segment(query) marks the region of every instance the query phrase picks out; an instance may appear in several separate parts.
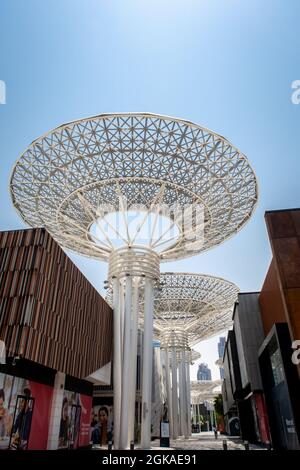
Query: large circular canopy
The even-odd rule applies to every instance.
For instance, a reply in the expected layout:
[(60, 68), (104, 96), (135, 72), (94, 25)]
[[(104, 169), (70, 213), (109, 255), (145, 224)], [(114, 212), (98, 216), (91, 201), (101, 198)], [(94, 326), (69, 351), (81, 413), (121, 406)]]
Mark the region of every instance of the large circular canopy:
[(217, 388), (221, 387), (222, 383), (222, 380), (217, 380), (211, 381), (213, 380), (200, 380), (198, 381), (191, 381), (191, 383), (190, 387), (192, 392), (199, 393), (204, 393), (213, 391)]
[(154, 329), (156, 336), (165, 342), (168, 335), (170, 336), (170, 347), (176, 335), (180, 345), (183, 335), (189, 346), (193, 345), (218, 333), (227, 329), (231, 326), (233, 309), (239, 290), (235, 284), (220, 278), (201, 274), (181, 273), (161, 273), (159, 287), (156, 291), (154, 301)]
[(221, 388), (222, 382), (221, 380), (209, 381), (203, 380), (205, 381), (192, 381), (190, 386), (191, 388), (191, 404), (197, 404), (202, 403), (206, 401), (211, 401), (217, 396), (221, 393)]
[(121, 245), (140, 243), (139, 238), (143, 237), (149, 247), (158, 252), (161, 259), (167, 261), (193, 255), (220, 243), (238, 231), (250, 217), (257, 201), (257, 187), (255, 175), (246, 157), (223, 137), (200, 126), (187, 121), (148, 113), (128, 113), (124, 114), (105, 114), (72, 122), (61, 126), (34, 141), (21, 156), (14, 167), (10, 184), (13, 203), (26, 223), (32, 226), (44, 226), (62, 246), (85, 255), (108, 260), (110, 252)]
[(201, 358), (201, 353), (195, 350), (196, 349), (191, 349), (191, 362), (193, 363), (199, 359)]

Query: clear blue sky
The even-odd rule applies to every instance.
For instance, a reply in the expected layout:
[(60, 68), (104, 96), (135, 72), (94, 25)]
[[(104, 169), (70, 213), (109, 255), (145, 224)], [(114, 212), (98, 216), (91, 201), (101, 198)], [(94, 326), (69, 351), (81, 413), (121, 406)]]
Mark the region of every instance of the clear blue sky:
[[(31, 141), (45, 132), (67, 121), (105, 112), (128, 111), (147, 111), (189, 119), (224, 135), (246, 154), (257, 174), (260, 191), (259, 205), (252, 219), (240, 233), (219, 247), (196, 257), (162, 266), (162, 270), (201, 272), (224, 277), (238, 284), (242, 291), (260, 290), (271, 256), (263, 217), (265, 210), (300, 206), (299, 166), (299, 137), (300, 107), (291, 103), (291, 82), (300, 78), (300, 36), (299, 31), (300, 1), (294, 0), (121, 0), (0, 0), (0, 79), (6, 82), (7, 101), (0, 109), (0, 230), (25, 227), (11, 206), (8, 190), (9, 175), (15, 160)], [(106, 265), (71, 255), (73, 260), (99, 290), (106, 275)], [(200, 348), (204, 360), (212, 364), (217, 356), (216, 341), (212, 340)]]

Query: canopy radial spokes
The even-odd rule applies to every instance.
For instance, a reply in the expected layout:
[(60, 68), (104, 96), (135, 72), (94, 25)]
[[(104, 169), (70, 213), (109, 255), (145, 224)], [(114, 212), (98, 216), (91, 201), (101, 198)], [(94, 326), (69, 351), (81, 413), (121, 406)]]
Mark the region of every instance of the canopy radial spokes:
[[(44, 226), (62, 246), (89, 256), (108, 260), (110, 251), (121, 245), (139, 244), (138, 237), (143, 234), (144, 243), (159, 252), (162, 262), (193, 255), (219, 244), (239, 230), (249, 219), (257, 201), (257, 187), (255, 175), (244, 155), (224, 138), (215, 133), (188, 121), (147, 113), (129, 113), (125, 114), (105, 114), (69, 123), (57, 128), (34, 141), (20, 157), (13, 170), (10, 185), (13, 202), (23, 219), (31, 226)], [(128, 212), (144, 213), (136, 225), (128, 219)], [(157, 225), (159, 217), (165, 217), (170, 220), (159, 231)]]

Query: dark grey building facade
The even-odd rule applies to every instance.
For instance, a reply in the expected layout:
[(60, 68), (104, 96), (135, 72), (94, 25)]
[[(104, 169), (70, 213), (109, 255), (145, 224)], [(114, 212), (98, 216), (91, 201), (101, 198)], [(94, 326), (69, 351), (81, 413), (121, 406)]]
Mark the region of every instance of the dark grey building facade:
[(236, 354), (232, 353), (234, 348), (226, 348), (226, 353), (224, 356), (224, 365), (225, 377), (223, 389), (224, 393), (223, 397), (227, 414), (227, 433), (229, 430), (229, 421), (236, 411), (239, 418), (240, 432), (243, 439), (252, 442), (265, 442), (269, 441), (269, 429), (263, 389), (258, 356), (258, 350), (264, 339), (264, 334), (258, 298), (260, 293), (240, 293), (234, 309), (233, 318), (234, 325), (233, 329), (236, 348)]
[(223, 359), (224, 363), (224, 380), (222, 386), (222, 390), (224, 415), (226, 433), (233, 436), (240, 436), (240, 424), (237, 400), (241, 391), (241, 380), (237, 349), (234, 330), (229, 330), (227, 340), (225, 346)]
[[(219, 338), (218, 347), (218, 357), (219, 359), (223, 359), (225, 348), (226, 341), (226, 337), (221, 337)], [(222, 381), (224, 378), (224, 368), (223, 366), (219, 366), (220, 378)]]
[(299, 381), (296, 367), (291, 360), (291, 341), (288, 327), (286, 323), (276, 323), (273, 326), (262, 345), (259, 351), (259, 360), (262, 373), (262, 378), (265, 394), (273, 445), (277, 449), (281, 449), (300, 450), (300, 445), (298, 437), (300, 429), (300, 408)]

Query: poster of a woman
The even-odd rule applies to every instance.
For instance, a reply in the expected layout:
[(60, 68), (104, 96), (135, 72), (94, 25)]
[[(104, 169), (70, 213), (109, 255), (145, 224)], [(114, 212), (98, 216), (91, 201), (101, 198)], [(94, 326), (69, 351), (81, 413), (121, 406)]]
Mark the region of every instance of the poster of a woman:
[(98, 408), (94, 408), (95, 413), (93, 420), (93, 429), (91, 439), (94, 445), (106, 446), (112, 438), (112, 411), (110, 406), (103, 405)]
[(70, 448), (75, 449), (81, 446), (87, 446), (89, 443), (89, 421), (91, 410), (91, 406), (92, 398), (73, 391), (65, 390), (62, 405), (59, 438), (59, 448)]
[(12, 389), (12, 384), (11, 377), (0, 373), (0, 449), (4, 449), (8, 448), (9, 444), (13, 418), (13, 408), (9, 406), (11, 401)]
[(59, 448), (64, 448), (68, 447), (69, 435), (69, 430), (70, 426), (68, 400), (69, 399), (65, 396), (63, 399), (61, 415), (60, 427), (59, 436)]
[(10, 448), (16, 450), (24, 450), (28, 448), (28, 444), (30, 435), (34, 402), (34, 399), (31, 395), (31, 390), (27, 387), (25, 387), (22, 395), (18, 395), (17, 400), (17, 411), (15, 415), (15, 419), (12, 428)]
[(0, 449), (7, 449), (10, 447), (14, 449), (27, 449), (31, 426), (31, 421), (34, 398), (31, 396), (29, 384), (27, 380), (20, 378), (11, 376), (7, 374), (0, 373)]
[(7, 410), (5, 406), (5, 392), (3, 388), (1, 388), (0, 391), (0, 440), (3, 441), (7, 434), (7, 420), (8, 414)]

